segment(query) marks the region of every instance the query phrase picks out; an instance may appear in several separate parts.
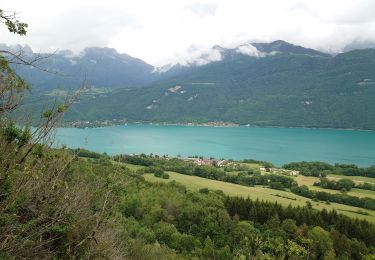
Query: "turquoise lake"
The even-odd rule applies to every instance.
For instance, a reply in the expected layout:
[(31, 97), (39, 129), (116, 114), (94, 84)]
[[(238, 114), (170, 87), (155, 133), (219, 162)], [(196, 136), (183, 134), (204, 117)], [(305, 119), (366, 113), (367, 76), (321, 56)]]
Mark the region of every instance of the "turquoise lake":
[(184, 157), (195, 155), (210, 157), (230, 159), (253, 159), (269, 161), (279, 166), (285, 163), (296, 161), (322, 161), (330, 163), (351, 163), (363, 166), (375, 165), (375, 131), (338, 130), (324, 129), (284, 128), (221, 127), (179, 126), (130, 125), (99, 128), (89, 128), (85, 129), (71, 128), (59, 128), (56, 133), (56, 145), (60, 146), (64, 144), (71, 148), (76, 148), (80, 147), (101, 153), (105, 152), (111, 155), (116, 154), (123, 154), (140, 153), (176, 156), (180, 155)]

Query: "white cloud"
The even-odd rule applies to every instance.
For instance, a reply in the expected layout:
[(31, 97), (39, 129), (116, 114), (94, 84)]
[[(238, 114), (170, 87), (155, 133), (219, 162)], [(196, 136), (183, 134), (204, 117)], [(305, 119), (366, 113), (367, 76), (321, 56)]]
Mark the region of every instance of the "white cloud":
[[(85, 47), (94, 46), (108, 46), (142, 59), (154, 65), (161, 65), (178, 60), (189, 60), (188, 55), (197, 55), (217, 44), (230, 48), (249, 41), (268, 41), (280, 39), (308, 47), (329, 51), (339, 51), (352, 41), (375, 41), (375, 0), (282, 0), (161, 0), (157, 1), (149, 0), (105, 0), (74, 0), (55, 1), (39, 0), (3, 0), (0, 6), (2, 9), (19, 11), (21, 20), (29, 22), (30, 31), (26, 37), (10, 35), (4, 28), (0, 29), (0, 41), (8, 44), (27, 43), (36, 51), (47, 51), (59, 49), (70, 49), (77, 53)], [(207, 59), (215, 59), (219, 57), (217, 53), (211, 53)], [(189, 47), (197, 46), (198, 50), (192, 52)], [(252, 51), (248, 48), (242, 51)]]
[(264, 57), (265, 55), (265, 53), (258, 51), (258, 49), (252, 45), (248, 43), (249, 44), (243, 44), (238, 47), (237, 47), (236, 51), (243, 54), (250, 56), (259, 57)]
[(197, 2), (186, 5), (186, 8), (198, 16), (214, 15), (216, 12), (217, 8), (217, 4), (213, 2), (209, 3), (204, 3)]

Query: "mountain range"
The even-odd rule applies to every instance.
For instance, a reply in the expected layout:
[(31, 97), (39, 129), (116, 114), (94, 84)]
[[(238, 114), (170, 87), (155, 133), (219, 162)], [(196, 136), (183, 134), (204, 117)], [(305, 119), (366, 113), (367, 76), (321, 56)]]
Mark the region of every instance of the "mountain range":
[(26, 100), (27, 107), (50, 99), (52, 90), (69, 90), (79, 85), (85, 75), (89, 86), (103, 91), (88, 91), (72, 107), (67, 116), (67, 120), (101, 120), (124, 119), (131, 121), (170, 122), (197, 122), (222, 121), (260, 126), (321, 127), (375, 129), (375, 49), (353, 50), (333, 56), (323, 52), (295, 45), (280, 40), (269, 43), (244, 43), (232, 49), (215, 46), (200, 56), (185, 63), (156, 68), (138, 59), (109, 48), (86, 48), (79, 56), (67, 51), (59, 52), (47, 59), (43, 67), (58, 74), (46, 73), (37, 69), (28, 67), (16, 67), (17, 72), (32, 84), (36, 93), (33, 97)]

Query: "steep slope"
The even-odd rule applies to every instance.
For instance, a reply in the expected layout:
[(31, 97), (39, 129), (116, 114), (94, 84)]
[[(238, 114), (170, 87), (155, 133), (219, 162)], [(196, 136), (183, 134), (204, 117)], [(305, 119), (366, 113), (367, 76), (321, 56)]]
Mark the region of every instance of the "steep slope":
[(34, 63), (42, 70), (31, 67), (21, 66), (14, 66), (15, 70), (33, 86), (33, 91), (49, 91), (55, 89), (60, 89), (64, 90), (78, 88), (85, 81), (88, 86), (102, 88), (126, 88), (137, 87), (152, 83), (156, 80), (156, 75), (153, 73), (154, 67), (138, 59), (125, 54), (119, 54), (115, 49), (109, 48), (101, 48), (97, 47), (87, 48), (78, 55), (74, 55), (69, 51), (61, 51), (54, 54), (39, 54), (33, 53), (31, 49), (27, 47), (17, 48), (25, 52), (26, 59), (32, 60), (38, 57), (49, 57)]
[(280, 52), (272, 55), (258, 56), (240, 55), (192, 68), (190, 72), (146, 88), (130, 90), (118, 90), (103, 97), (89, 96), (74, 106), (67, 118), (71, 119), (101, 119), (124, 118), (132, 120), (180, 122), (230, 121), (242, 124), (281, 126), (330, 127), (375, 129), (375, 86), (374, 82), (375, 68), (375, 50), (358, 50), (331, 57), (327, 55), (304, 53)]

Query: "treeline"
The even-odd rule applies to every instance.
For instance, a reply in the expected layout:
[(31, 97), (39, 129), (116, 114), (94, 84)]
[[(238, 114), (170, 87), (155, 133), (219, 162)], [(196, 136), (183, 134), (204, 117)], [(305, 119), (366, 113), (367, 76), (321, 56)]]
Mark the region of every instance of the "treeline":
[(241, 160), (240, 162), (247, 163), (252, 163), (259, 164), (267, 168), (272, 168), (275, 166), (271, 163), (266, 161), (262, 161), (253, 159), (243, 159), (245, 160)]
[(248, 186), (261, 185), (265, 185), (270, 186), (276, 189), (292, 188), (291, 187), (297, 184), (293, 179), (293, 178), (282, 175), (276, 174), (267, 174), (263, 175), (258, 172), (246, 171), (248, 172), (241, 172), (237, 174), (228, 174), (220, 169), (214, 167), (206, 166), (202, 166), (198, 167), (195, 167), (192, 175), (205, 178), (226, 182)]
[[(211, 259), (317, 259), (341, 257), (343, 259), (362, 259), (371, 256), (374, 252), (374, 227), (370, 222), (351, 219), (335, 212), (313, 210), (307, 207), (286, 207), (276, 204), (248, 199), (226, 197), (219, 191), (211, 191), (207, 189), (203, 189), (199, 192), (188, 191), (185, 187), (174, 182), (168, 184), (160, 183), (140, 183), (128, 186), (121, 201), (120, 212), (126, 219), (124, 227), (128, 235), (128, 241), (143, 241), (149, 245), (159, 244), (161, 248), (165, 248), (162, 255), (164, 259), (178, 259), (181, 255), (186, 258)], [(171, 251), (178, 255), (171, 256)], [(152, 258), (149, 254), (145, 258)]]
[(346, 194), (339, 194), (341, 193), (334, 194), (326, 192), (309, 190), (308, 186), (303, 185), (301, 186), (295, 186), (291, 188), (291, 192), (301, 196), (315, 200), (317, 200), (336, 203), (348, 205), (368, 209), (375, 210), (375, 200), (371, 198), (366, 197), (364, 198), (360, 198), (355, 196), (351, 196)]
[(131, 156), (115, 156), (113, 160), (121, 161), (133, 164), (147, 166), (150, 168), (143, 170), (146, 172), (151, 172), (153, 173), (159, 169), (166, 171), (172, 171), (187, 175), (196, 176), (205, 178), (215, 180), (248, 186), (261, 185), (266, 185), (272, 188), (282, 190), (286, 188), (291, 188), (297, 184), (292, 177), (279, 174), (268, 174), (262, 175), (259, 171), (249, 168), (242, 169), (242, 171), (237, 174), (228, 174), (227, 170), (232, 171), (234, 167), (218, 167), (206, 165), (199, 166), (189, 161), (185, 161), (177, 158), (171, 158), (167, 159), (156, 156), (149, 156), (142, 154), (141, 155)]
[(280, 204), (256, 200), (252, 200), (249, 198), (231, 197), (227, 196), (225, 200), (225, 205), (228, 212), (231, 216), (237, 216), (242, 220), (249, 220), (257, 223), (264, 224), (277, 216), (278, 221), (283, 221), (289, 219), (293, 219), (296, 225), (319, 226), (327, 230), (334, 229), (349, 238), (354, 238), (363, 242), (368, 246), (375, 246), (375, 225), (372, 224), (365, 220), (354, 219), (338, 213), (334, 210), (328, 211), (325, 209), (321, 210), (317, 210), (307, 206), (303, 207), (293, 207), (290, 205), (287, 207), (282, 207)]
[(308, 162), (305, 161), (301, 162), (294, 162), (287, 164), (283, 165), (283, 169), (294, 170), (299, 171), (302, 175), (306, 176), (325, 177), (330, 174), (336, 174), (348, 176), (361, 176), (375, 178), (375, 165), (367, 168), (362, 168), (357, 166), (353, 164), (341, 164), (337, 163), (333, 165), (327, 163), (321, 162)]
[(356, 184), (355, 182), (349, 179), (341, 179), (337, 181), (333, 180), (329, 180), (328, 178), (322, 177), (321, 177), (319, 182), (315, 182), (313, 186), (319, 186), (326, 189), (338, 190), (345, 191), (343, 192), (349, 191), (353, 188), (355, 188), (367, 190), (375, 190), (375, 185), (367, 182), (363, 183)]
[[(156, 156), (150, 156), (143, 154), (140, 155), (128, 156), (122, 156), (120, 155), (113, 158), (116, 160), (139, 165), (148, 166), (148, 168), (142, 171), (145, 172), (155, 173), (157, 169), (164, 171), (172, 171), (187, 175), (195, 176), (247, 186), (261, 185), (265, 185), (271, 188), (280, 190), (289, 189), (295, 194), (311, 199), (348, 205), (368, 209), (375, 209), (375, 200), (370, 198), (361, 198), (354, 196), (350, 196), (346, 194), (335, 194), (319, 191), (312, 191), (306, 186), (299, 186), (292, 177), (279, 174), (266, 174), (262, 175), (258, 170), (249, 170), (240, 172), (237, 174), (231, 174), (225, 171), (225, 167), (223, 168), (212, 166), (198, 166), (191, 162), (182, 160), (177, 158), (168, 158)], [(347, 182), (339, 182), (343, 185)]]
[(81, 148), (76, 148), (78, 149), (70, 149), (73, 153), (80, 157), (90, 158), (95, 159), (104, 158), (102, 157), (107, 157), (109, 156), (105, 153), (102, 154), (85, 149)]

